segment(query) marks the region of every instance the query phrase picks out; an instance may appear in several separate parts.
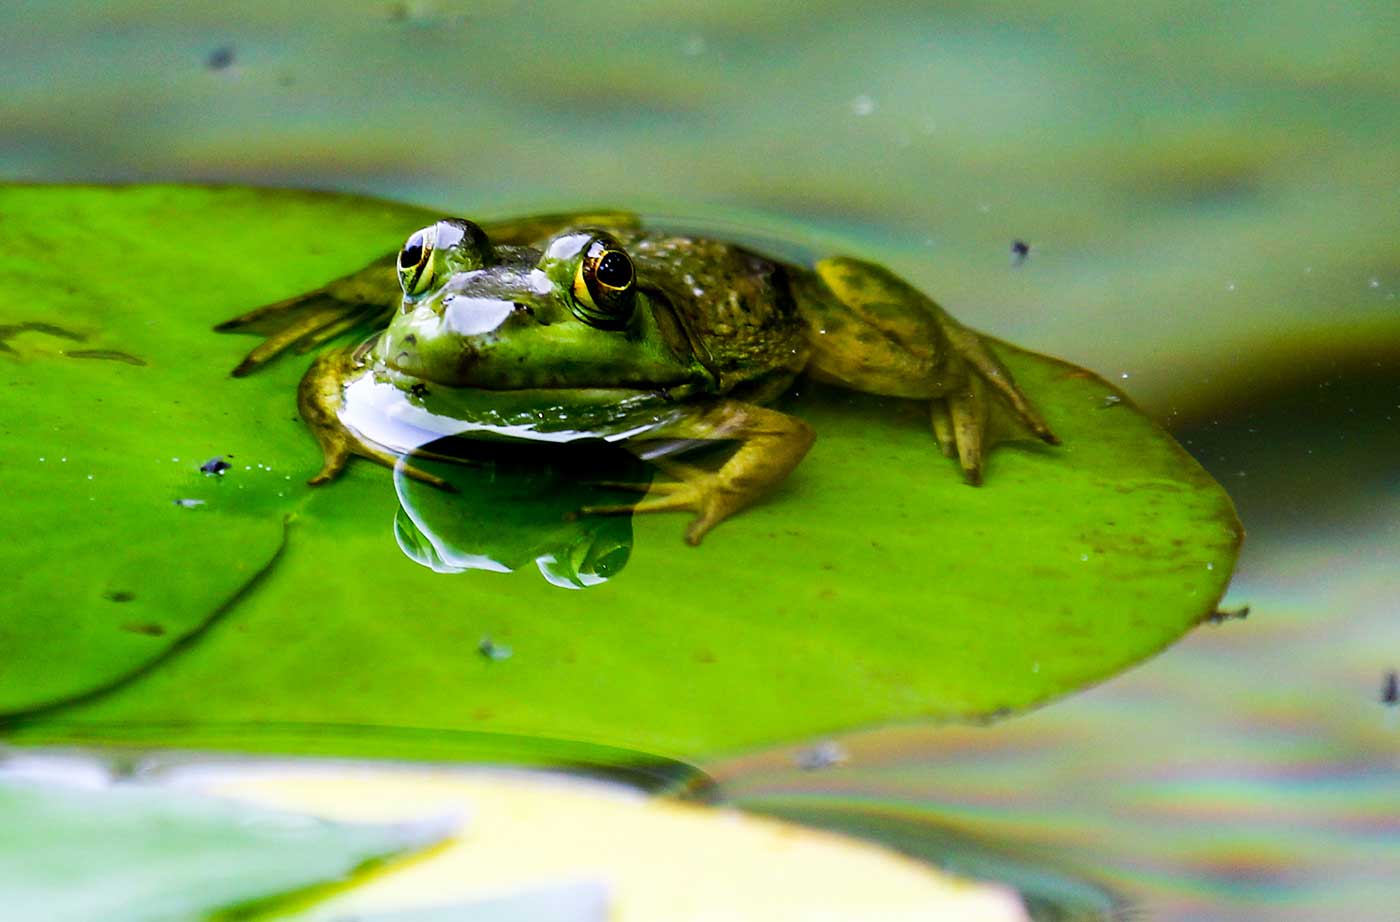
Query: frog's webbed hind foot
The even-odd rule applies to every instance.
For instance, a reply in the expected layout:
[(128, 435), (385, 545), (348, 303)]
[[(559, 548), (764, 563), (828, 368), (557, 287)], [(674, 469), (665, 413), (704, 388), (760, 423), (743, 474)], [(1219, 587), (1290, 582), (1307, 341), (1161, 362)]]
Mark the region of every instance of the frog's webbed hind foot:
[(883, 267), (855, 259), (840, 257), (818, 261), (813, 281), (799, 281), (799, 303), (813, 332), (808, 372), (816, 378), (866, 392), (929, 401), (933, 432), (945, 456), (958, 458), (966, 482), (981, 484), (984, 456), (1000, 438), (1018, 430), (1050, 444), (1058, 444), (1058, 438), (1017, 385), (1010, 372), (976, 331), (966, 328), (926, 296)]
[(304, 353), (360, 325), (368, 326), (395, 307), (400, 293), (393, 257), (377, 260), (359, 271), (335, 280), (322, 287), (288, 299), (263, 306), (219, 324), (214, 329), (219, 332), (251, 333), (265, 336), (264, 341), (250, 351), (232, 372), (233, 376), (240, 377), (250, 373), (288, 350)]
[(944, 312), (944, 328), (950, 342), (974, 373), (974, 382), (979, 378), (996, 391), (1016, 415), (1018, 419), (1035, 437), (1048, 444), (1059, 445), (1060, 441), (1037, 410), (1015, 383), (1011, 373), (996, 355), (991, 351), (978, 333), (965, 327)]
[(451, 492), (456, 492), (455, 488), (445, 480), (407, 463), (401, 465), (399, 456), (381, 447), (366, 442), (341, 421), (338, 413), (342, 399), (342, 386), (348, 372), (356, 368), (354, 360), (346, 350), (334, 350), (317, 358), (302, 379), (298, 391), (298, 408), (303, 419), (317, 440), (323, 455), (322, 468), (306, 482), (314, 487), (332, 481), (342, 473), (352, 457), (358, 456), (393, 469), (402, 466), (406, 476)]

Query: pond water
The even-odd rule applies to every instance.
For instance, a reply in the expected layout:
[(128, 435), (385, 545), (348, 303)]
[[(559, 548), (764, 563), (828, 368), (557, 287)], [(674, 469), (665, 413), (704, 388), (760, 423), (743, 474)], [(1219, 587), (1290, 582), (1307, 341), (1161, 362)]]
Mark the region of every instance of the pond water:
[(1392, 918), (1400, 893), (1400, 714), (1380, 701), (1387, 671), (1400, 667), (1400, 263), (1395, 242), (1400, 226), (1400, 12), (1385, 0), (1331, 4), (1005, 3), (677, 3), (540, 5), (509, 2), (244, 3), (237, 14), (130, 0), (99, 5), (15, 2), (0, 11), (0, 177), (7, 180), (235, 182), (358, 191), (478, 217), (597, 204), (753, 229), (881, 260), (919, 284), (972, 326), (1100, 371), (1158, 416), (1234, 494), (1250, 537), (1225, 609), (1250, 606), (1249, 617), (1202, 629), (1156, 660), (1075, 698), (988, 728), (888, 729), (833, 742), (824, 772), (797, 769), (798, 749), (709, 765), (726, 799), (835, 826), (857, 804), (935, 842), (951, 830), (1040, 873), (1045, 893), (1089, 881), (1068, 897), (1162, 920)]

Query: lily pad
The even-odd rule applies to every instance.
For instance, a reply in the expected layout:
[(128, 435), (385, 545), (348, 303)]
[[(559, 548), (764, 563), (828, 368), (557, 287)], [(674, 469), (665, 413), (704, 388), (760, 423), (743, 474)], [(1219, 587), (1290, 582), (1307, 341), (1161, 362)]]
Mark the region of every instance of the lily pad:
[[(635, 516), (625, 566), (583, 589), (560, 588), (532, 565), (505, 572), (438, 573), (401, 554), (394, 534), (401, 507), (389, 472), (360, 462), (339, 482), (315, 490), (301, 485), (320, 462), (314, 442), (295, 419), (294, 385), (307, 360), (285, 361), (243, 380), (226, 377), (250, 341), (208, 332), (217, 321), (344, 274), (390, 248), (424, 213), (366, 200), (258, 190), (11, 188), (0, 193), (0, 323), (65, 323), (85, 334), (84, 346), (138, 354), (147, 364), (73, 359), (40, 333), (12, 337), (23, 349), (0, 357), (6, 380), (0, 466), (27, 479), (3, 513), (11, 540), (0, 554), (3, 572), (22, 574), (23, 594), (0, 615), (0, 694), (10, 739), (451, 756), (526, 749), (545, 754), (615, 747), (689, 757), (892, 721), (985, 718), (1034, 705), (1101, 679), (1161, 649), (1214, 610), (1233, 568), (1241, 531), (1227, 495), (1175, 442), (1111, 385), (1072, 365), (1002, 345), (997, 349), (1065, 443), (1057, 449), (1017, 442), (993, 452), (983, 488), (968, 488), (937, 450), (921, 405), (804, 384), (785, 406), (817, 429), (813, 452), (770, 500), (724, 523), (697, 549), (682, 544), (682, 516)], [(90, 482), (36, 457), (55, 453), (54, 424), (66, 435), (81, 426), (84, 467), (112, 481), (96, 516), (77, 512)], [(149, 617), (181, 626), (118, 658), (108, 645), (130, 646), (109, 587), (154, 599)], [(200, 474), (195, 464), (221, 452), (235, 457), (224, 476)], [(109, 572), (127, 565), (132, 578), (116, 588)], [(206, 500), (193, 510), (171, 504), (183, 495)]]
[(93, 790), (58, 784), (0, 779), (0, 886), (8, 922), (84, 922), (98, 917), (109, 922), (180, 922), (208, 918), (312, 888), (341, 882), (366, 864), (426, 847), (444, 839), (450, 831), (441, 821), (392, 824), (343, 823), (158, 788), (121, 784)]

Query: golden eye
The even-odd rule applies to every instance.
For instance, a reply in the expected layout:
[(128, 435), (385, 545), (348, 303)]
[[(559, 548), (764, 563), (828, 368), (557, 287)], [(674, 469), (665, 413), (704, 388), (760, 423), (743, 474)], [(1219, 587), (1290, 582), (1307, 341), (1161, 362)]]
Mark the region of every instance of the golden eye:
[(398, 259), (398, 273), (402, 291), (408, 296), (415, 296), (426, 290), (431, 283), (433, 274), (431, 270), (435, 225), (415, 232), (408, 239), (400, 252)]
[(635, 301), (635, 272), (630, 258), (616, 243), (600, 236), (589, 243), (582, 254), (573, 285), (575, 313), (589, 325), (610, 329), (619, 329), (626, 325), (632, 314)]

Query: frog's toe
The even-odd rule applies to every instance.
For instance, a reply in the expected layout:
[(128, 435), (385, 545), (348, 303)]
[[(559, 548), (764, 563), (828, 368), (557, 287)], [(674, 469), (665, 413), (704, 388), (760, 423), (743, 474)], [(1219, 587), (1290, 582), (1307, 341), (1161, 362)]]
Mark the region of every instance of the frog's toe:
[(950, 458), (957, 457), (957, 445), (949, 409), (945, 401), (941, 399), (936, 399), (930, 402), (930, 410), (931, 422), (935, 437), (944, 456)]
[(978, 378), (971, 377), (966, 388), (949, 394), (946, 399), (959, 461), (966, 483), (976, 486), (982, 483), (982, 466), (986, 446), (987, 402), (983, 386)]
[(424, 471), (407, 462), (400, 462), (394, 466), (402, 470), (405, 475), (414, 480), (421, 482), (450, 493), (458, 492), (457, 488), (447, 480)]
[(654, 483), (647, 489), (648, 495), (634, 504), (620, 504), (587, 506), (580, 510), (582, 514), (632, 514), (680, 511), (692, 511), (697, 514), (685, 531), (685, 541), (692, 546), (697, 545), (712, 528), (747, 504), (742, 496), (723, 487), (716, 475), (711, 473), (696, 481), (662, 482)]
[(652, 485), (647, 482), (617, 481), (590, 481), (583, 481), (581, 485), (586, 487), (646, 493), (652, 491)]

